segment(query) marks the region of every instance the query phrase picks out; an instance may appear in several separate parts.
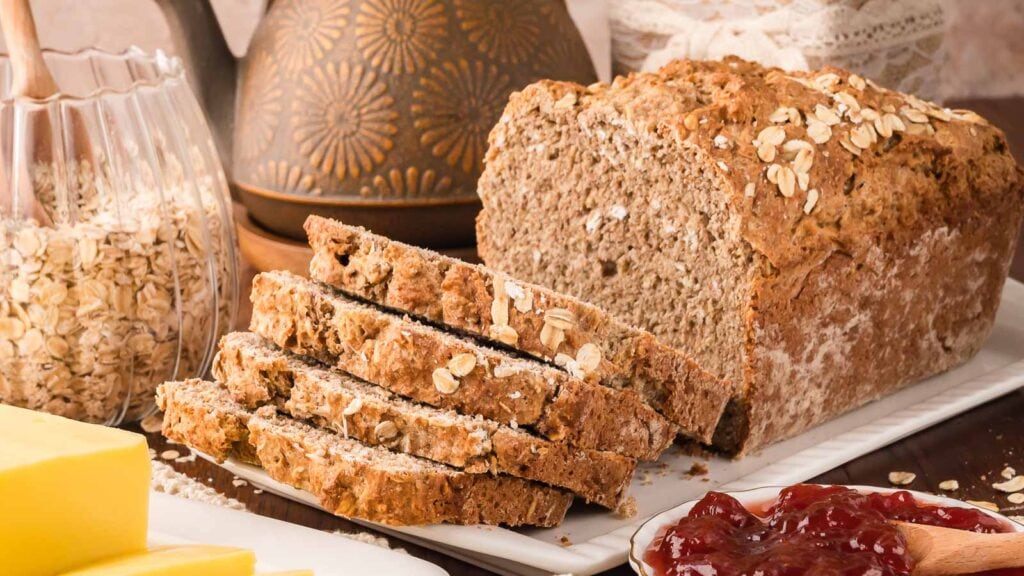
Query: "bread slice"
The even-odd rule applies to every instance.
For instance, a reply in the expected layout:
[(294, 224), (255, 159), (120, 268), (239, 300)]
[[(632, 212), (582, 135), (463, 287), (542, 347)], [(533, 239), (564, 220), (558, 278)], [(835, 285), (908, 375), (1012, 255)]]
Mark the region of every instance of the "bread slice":
[(642, 460), (655, 460), (670, 445), (678, 429), (642, 401), (634, 391), (619, 391), (585, 382), (555, 368), (530, 360), (522, 359), (347, 298), (327, 287), (286, 272), (267, 272), (254, 278), (252, 330), (291, 352), (306, 355), (399, 394), (430, 405), (481, 416), (512, 426), (527, 425), (552, 441), (563, 441), (576, 447), (610, 451)]
[(728, 385), (701, 368), (682, 351), (660, 344), (651, 333), (626, 325), (595, 306), (538, 285), (515, 280), (497, 271), (391, 240), (363, 229), (313, 215), (304, 224), (314, 254), (310, 264), (310, 276), (353, 296), (514, 349), (539, 359), (555, 362), (577, 376), (618, 389), (634, 389), (649, 404), (678, 426), (682, 433), (708, 443), (733, 391)]
[(234, 400), (249, 408), (275, 403), (286, 413), (297, 419), (307, 420), (367, 444), (376, 445), (443, 463), (475, 473), (502, 473), (565, 488), (589, 501), (612, 509), (620, 503), (635, 469), (635, 460), (610, 452), (575, 448), (563, 443), (555, 443), (492, 421), (409, 402), (385, 390), (290, 354), (252, 333), (230, 333), (223, 338), (212, 369), (217, 381), (227, 388)]
[(209, 381), (166, 382), (160, 386), (158, 403), (165, 414), (163, 432), (169, 438), (200, 450), (221, 461), (234, 454), (249, 452), (273, 479), (313, 494), (324, 508), (336, 514), (389, 525), (419, 525), (436, 523), (555, 526), (561, 522), (573, 498), (567, 492), (508, 476), (467, 473), (436, 463), (360, 443), (277, 414), (271, 405), (252, 412), (231, 400), (228, 391)]

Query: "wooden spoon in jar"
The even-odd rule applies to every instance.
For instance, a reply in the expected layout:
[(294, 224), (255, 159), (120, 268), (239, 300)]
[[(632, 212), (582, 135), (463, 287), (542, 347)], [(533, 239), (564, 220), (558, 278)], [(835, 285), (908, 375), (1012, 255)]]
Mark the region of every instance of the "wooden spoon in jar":
[[(0, 0), (0, 23), (9, 55), (12, 77), (10, 96), (14, 98), (21, 97), (39, 101), (45, 100), (57, 94), (59, 89), (45, 62), (38, 38), (36, 27), (28, 0)], [(41, 111), (33, 114), (32, 132), (33, 148), (29, 155), (34, 164), (55, 162), (52, 121), (48, 113)], [(88, 159), (92, 153), (86, 125), (76, 110), (71, 110), (70, 118), (74, 149), (72, 153), (75, 160)], [(54, 206), (43, 206), (33, 192), (32, 197), (32, 216), (44, 225), (52, 222), (51, 217), (54, 212)]]
[(997, 569), (1024, 567), (1024, 533), (1017, 532), (1007, 533), (985, 534), (934, 526), (902, 522), (892, 522), (908, 542), (908, 552), (916, 562), (913, 576), (956, 576)]

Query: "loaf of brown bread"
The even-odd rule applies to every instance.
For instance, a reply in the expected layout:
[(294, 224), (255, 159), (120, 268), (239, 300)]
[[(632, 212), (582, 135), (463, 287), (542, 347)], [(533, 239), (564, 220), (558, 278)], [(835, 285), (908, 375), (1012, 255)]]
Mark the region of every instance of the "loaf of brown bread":
[(212, 372), (235, 401), (250, 409), (272, 404), (294, 418), (309, 421), (369, 445), (375, 445), (439, 462), (474, 473), (501, 473), (565, 488), (589, 501), (614, 509), (620, 503), (633, 475), (635, 460), (610, 452), (575, 448), (563, 443), (558, 443), (478, 417), (472, 417), (407, 401), (383, 389), (288, 353), (252, 333), (231, 333), (222, 338)]
[(512, 477), (466, 473), (440, 464), (364, 444), (277, 414), (270, 405), (252, 412), (233, 401), (226, 390), (211, 382), (191, 380), (161, 384), (157, 400), (164, 413), (163, 435), (222, 460), (233, 455), (260, 466), (275, 480), (313, 494), (324, 508), (336, 514), (385, 524), (412, 525), (437, 523), (554, 526), (562, 521), (573, 497), (559, 490)]
[(736, 385), (736, 393), (719, 428), (715, 443), (729, 449), (750, 449), (793, 434), (920, 379), (963, 363), (983, 345), (994, 319), (1021, 220), (1023, 180), (1000, 131), (972, 112), (948, 110), (890, 90), (838, 69), (793, 74), (732, 58), (719, 62), (675, 61), (657, 72), (618, 78), (612, 85), (539, 82), (514, 95), (491, 135), (486, 167), (478, 187), (484, 208), (477, 221), (479, 250), (486, 264), (516, 277), (581, 297), (691, 353), (702, 367)]
[(660, 344), (652, 334), (626, 325), (595, 306), (537, 285), (521, 282), (489, 268), (473, 265), (438, 253), (397, 242), (362, 229), (312, 215), (304, 225), (314, 254), (310, 264), (310, 276), (346, 293), (450, 329), (478, 337), (554, 363), (579, 377), (618, 389), (631, 389), (688, 435), (709, 443), (732, 392), (724, 382), (701, 369), (682, 351)]

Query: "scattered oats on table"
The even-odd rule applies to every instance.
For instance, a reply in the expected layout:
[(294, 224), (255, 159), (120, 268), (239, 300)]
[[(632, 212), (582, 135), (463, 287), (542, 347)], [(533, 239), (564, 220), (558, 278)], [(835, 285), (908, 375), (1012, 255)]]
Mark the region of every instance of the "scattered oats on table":
[(996, 490), (1007, 493), (1019, 492), (1024, 490), (1024, 476), (1015, 476), (1004, 482), (992, 484), (992, 487)]
[(1007, 466), (999, 473), (1004, 479), (1009, 480), (1016, 476), (1016, 471), (1013, 467)]
[(1011, 503), (1017, 505), (1024, 504), (1024, 493), (1019, 492), (1015, 493), (1007, 495), (1007, 500)]
[(999, 512), (999, 506), (992, 502), (986, 501), (966, 500), (965, 502), (982, 508), (991, 511), (995, 512)]
[(959, 489), (959, 485), (958, 481), (954, 479), (949, 479), (951, 480), (946, 480), (939, 483), (938, 488), (944, 491), (955, 491)]
[(161, 431), (163, 415), (158, 412), (146, 417), (140, 422), (140, 426), (143, 431), (147, 433), (156, 433)]
[(898, 486), (906, 486), (914, 482), (916, 478), (916, 474), (905, 471), (891, 471), (888, 475), (888, 481), (892, 484)]
[(166, 450), (161, 453), (160, 457), (165, 460), (174, 460), (182, 456), (177, 450), (169, 449), (171, 450)]

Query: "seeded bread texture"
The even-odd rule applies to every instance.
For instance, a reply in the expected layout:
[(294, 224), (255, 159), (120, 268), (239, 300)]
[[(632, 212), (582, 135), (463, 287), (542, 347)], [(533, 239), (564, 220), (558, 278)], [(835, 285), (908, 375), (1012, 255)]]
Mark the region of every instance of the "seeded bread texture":
[(227, 391), (211, 382), (193, 381), (163, 383), (161, 404), (171, 439), (201, 450), (205, 447), (220, 447), (224, 450), (209, 454), (222, 460), (234, 452), (248, 450), (254, 454), (255, 461), (275, 480), (313, 494), (324, 508), (339, 515), (392, 525), (418, 525), (435, 523), (555, 526), (561, 522), (572, 500), (571, 495), (557, 489), (510, 477), (467, 473), (425, 460), (363, 444), (282, 416), (269, 406), (250, 412), (231, 400)]
[(248, 441), (248, 428), (249, 412), (232, 401), (216, 383), (196, 379), (180, 382), (167, 382), (158, 386), (156, 399), (159, 408), (164, 413), (161, 432), (166, 438), (189, 446), (221, 462), (233, 455), (250, 464), (258, 463)]
[(704, 371), (682, 352), (660, 344), (651, 334), (619, 322), (600, 309), (575, 298), (536, 285), (517, 281), (499, 272), (388, 239), (368, 231), (316, 216), (309, 216), (304, 227), (314, 252), (310, 265), (310, 276), (350, 295), (446, 327), (487, 340), (560, 365), (573, 375), (618, 389), (634, 389), (644, 400), (689, 435), (708, 443), (733, 391), (724, 382)]
[(479, 251), (486, 264), (513, 276), (581, 297), (691, 353), (700, 365), (738, 387), (717, 434), (716, 444), (737, 450), (752, 449), (796, 433), (920, 379), (962, 364), (980, 348), (991, 329), (1021, 220), (1022, 179), (1001, 132), (973, 113), (944, 109), (877, 86), (839, 69), (792, 74), (732, 58), (722, 62), (675, 61), (656, 73), (637, 74), (589, 87), (542, 81), (514, 95), (491, 135), (486, 167), (478, 186), (484, 208), (477, 221)]
[[(420, 402), (492, 419), (504, 424), (528, 426), (547, 438), (581, 448), (604, 450), (643, 460), (655, 460), (670, 445), (678, 429), (646, 404), (631, 390), (618, 391), (571, 377), (562, 371), (531, 360), (521, 359), (402, 317), (350, 300), (329, 288), (288, 273), (272, 272), (258, 275), (253, 282), (252, 299), (254, 307), (250, 329), (292, 353), (309, 356), (362, 379)], [(465, 367), (455, 366), (466, 359)]]
[(249, 408), (275, 403), (294, 418), (309, 421), (359, 441), (443, 463), (475, 473), (502, 473), (565, 488), (588, 501), (612, 508), (621, 502), (635, 469), (635, 460), (609, 452), (574, 448), (562, 443), (555, 443), (483, 418), (460, 415), (452, 411), (414, 404), (384, 390), (286, 352), (252, 333), (231, 333), (223, 338), (212, 370), (217, 380), (228, 389), (234, 400)]

